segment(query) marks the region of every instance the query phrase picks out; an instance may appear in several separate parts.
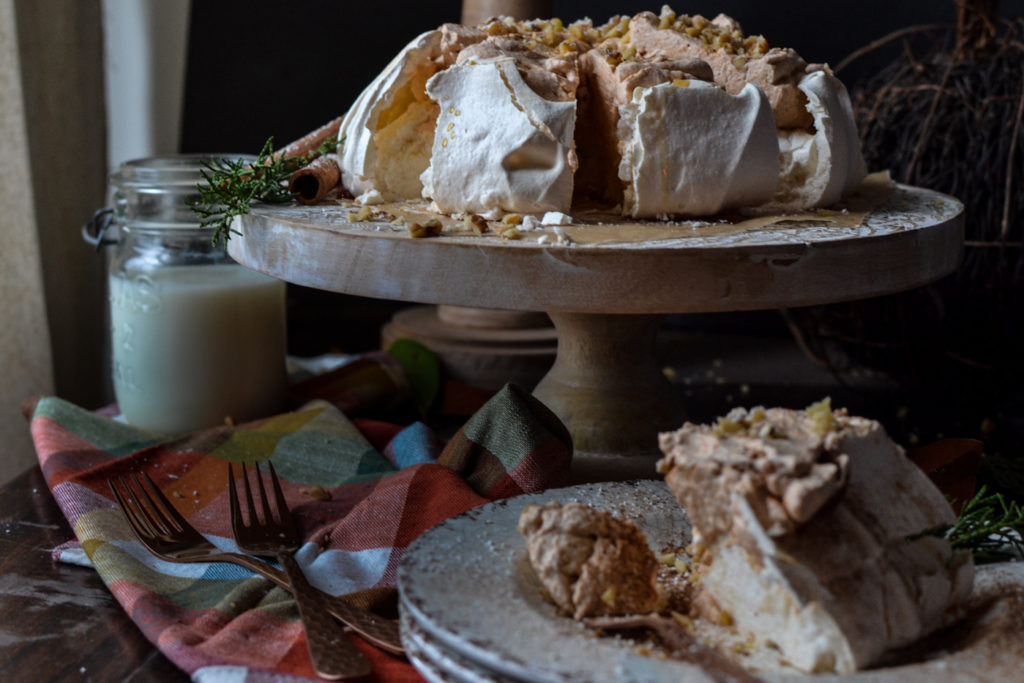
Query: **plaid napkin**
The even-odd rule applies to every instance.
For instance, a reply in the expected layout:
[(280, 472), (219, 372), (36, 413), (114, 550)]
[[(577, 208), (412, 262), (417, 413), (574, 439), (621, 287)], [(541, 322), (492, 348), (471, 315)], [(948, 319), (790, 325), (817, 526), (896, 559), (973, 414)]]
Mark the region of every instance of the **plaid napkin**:
[[(191, 523), (221, 549), (237, 550), (231, 536), (227, 496), (227, 462), (259, 462), (272, 459), (306, 542), (295, 557), (316, 587), (394, 618), (396, 569), (408, 544), (439, 521), (491, 500), (568, 484), (571, 441), (559, 419), (525, 391), (510, 384), (487, 401), (445, 445), (422, 421), (404, 425), (362, 417), (348, 417), (336, 406), (345, 405), (350, 415), (359, 412), (349, 390), (343, 399), (326, 383), (333, 402), (315, 400), (292, 412), (241, 425), (220, 427), (170, 439), (150, 434), (52, 397), (39, 400), (31, 411), (31, 430), (42, 470), (57, 502), (73, 528), (79, 543), (118, 601), (153, 644), (195, 680), (262, 681), (314, 678), (295, 604), (287, 592), (237, 566), (226, 564), (171, 564), (154, 558), (136, 541), (114, 503), (106, 479), (133, 471), (144, 470)], [(354, 635), (352, 641), (371, 661), (378, 680), (420, 680), (409, 662), (380, 651)]]

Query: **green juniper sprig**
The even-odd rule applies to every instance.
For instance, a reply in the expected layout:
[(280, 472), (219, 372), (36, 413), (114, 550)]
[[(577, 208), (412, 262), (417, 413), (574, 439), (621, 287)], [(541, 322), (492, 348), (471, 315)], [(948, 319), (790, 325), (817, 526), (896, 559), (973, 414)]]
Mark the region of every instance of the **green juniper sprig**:
[(191, 208), (200, 218), (200, 227), (213, 229), (213, 243), (218, 244), (222, 239), (226, 242), (232, 233), (238, 233), (231, 226), (234, 218), (248, 213), (253, 202), (280, 203), (291, 201), (295, 195), (287, 187), (288, 180), (295, 171), (304, 167), (318, 157), (335, 151), (339, 144), (338, 139), (333, 136), (309, 153), (301, 156), (274, 155), (273, 137), (267, 139), (255, 160), (250, 162), (243, 159), (213, 158), (202, 161), (203, 168), (200, 172), (204, 182), (198, 186), (199, 198)]
[(927, 535), (934, 535), (948, 539), (954, 549), (971, 551), (976, 563), (982, 564), (1024, 557), (1024, 507), (1012, 499), (1008, 500), (1000, 493), (990, 493), (984, 484), (969, 502), (965, 504), (957, 521), (951, 525), (944, 525), (913, 536), (910, 540)]
[(1014, 500), (1007, 501), (1001, 493), (989, 493), (987, 487), (983, 485), (969, 502), (965, 504), (956, 523), (946, 531), (945, 536), (956, 549), (970, 549), (978, 563), (1003, 561), (1017, 557), (1024, 557), (1024, 508)]

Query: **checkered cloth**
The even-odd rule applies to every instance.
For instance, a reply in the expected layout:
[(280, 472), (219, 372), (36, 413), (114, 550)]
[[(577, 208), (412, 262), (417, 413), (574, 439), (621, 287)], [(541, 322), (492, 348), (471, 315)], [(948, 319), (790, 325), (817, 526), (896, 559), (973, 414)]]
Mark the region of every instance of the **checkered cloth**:
[[(78, 542), (118, 601), (152, 643), (195, 680), (264, 681), (314, 677), (297, 611), (289, 594), (240, 567), (227, 564), (172, 564), (154, 558), (134, 537), (114, 502), (106, 479), (134, 471), (145, 471), (190, 522), (220, 548), (235, 551), (228, 514), (227, 463), (272, 461), (306, 540), (296, 557), (315, 587), (394, 618), (396, 570), (408, 544), (440, 521), (491, 500), (568, 484), (571, 449), (568, 433), (555, 416), (526, 392), (510, 384), (487, 401), (446, 445), (423, 423), (395, 424), (362, 417), (347, 418), (338, 405), (353, 413), (352, 391), (332, 396), (332, 402), (313, 401), (297, 410), (240, 426), (219, 427), (167, 440), (51, 397), (38, 400), (31, 411), (31, 430), (42, 470), (57, 502), (73, 528)], [(417, 672), (407, 661), (380, 651), (354, 635), (352, 641), (370, 660), (378, 680), (419, 680)]]

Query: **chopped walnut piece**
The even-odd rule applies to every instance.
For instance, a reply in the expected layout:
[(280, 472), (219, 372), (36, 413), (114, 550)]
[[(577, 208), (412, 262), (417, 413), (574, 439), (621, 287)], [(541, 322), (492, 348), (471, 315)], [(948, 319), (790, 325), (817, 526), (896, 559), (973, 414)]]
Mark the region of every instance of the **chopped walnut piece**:
[(482, 234), (489, 231), (488, 221), (478, 214), (467, 214), (463, 220), (464, 226), (477, 234)]
[(373, 210), (368, 206), (362, 206), (358, 211), (349, 213), (348, 216), (349, 221), (354, 222), (360, 222), (370, 220), (373, 216)]
[(409, 224), (408, 227), (410, 236), (414, 238), (424, 238), (435, 237), (441, 234), (443, 227), (441, 223), (438, 219), (431, 219), (422, 224), (414, 222)]

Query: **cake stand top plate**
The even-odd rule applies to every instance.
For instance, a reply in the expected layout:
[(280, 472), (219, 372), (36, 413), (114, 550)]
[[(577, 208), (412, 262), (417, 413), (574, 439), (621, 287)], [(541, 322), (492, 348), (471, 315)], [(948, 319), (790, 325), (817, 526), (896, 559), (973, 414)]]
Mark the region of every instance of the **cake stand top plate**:
[[(256, 205), (250, 213), (237, 219), (228, 252), (242, 264), (293, 283), (335, 292), (386, 299), (497, 309), (587, 313), (672, 313), (750, 310), (813, 305), (887, 294), (927, 284), (956, 270), (963, 250), (963, 204), (948, 196), (913, 186), (866, 183), (862, 190), (834, 209), (786, 217), (763, 217), (671, 222), (645, 221), (623, 222), (620, 216), (576, 215), (571, 225), (547, 226), (521, 231), (521, 240), (507, 240), (492, 231), (479, 235), (462, 227), (462, 222), (428, 213), (423, 204), (380, 205), (374, 219), (355, 222), (349, 217), (358, 209), (331, 201), (316, 205)], [(413, 223), (440, 217), (447, 227), (439, 236), (414, 240), (405, 226), (391, 223), (396, 216)]]

